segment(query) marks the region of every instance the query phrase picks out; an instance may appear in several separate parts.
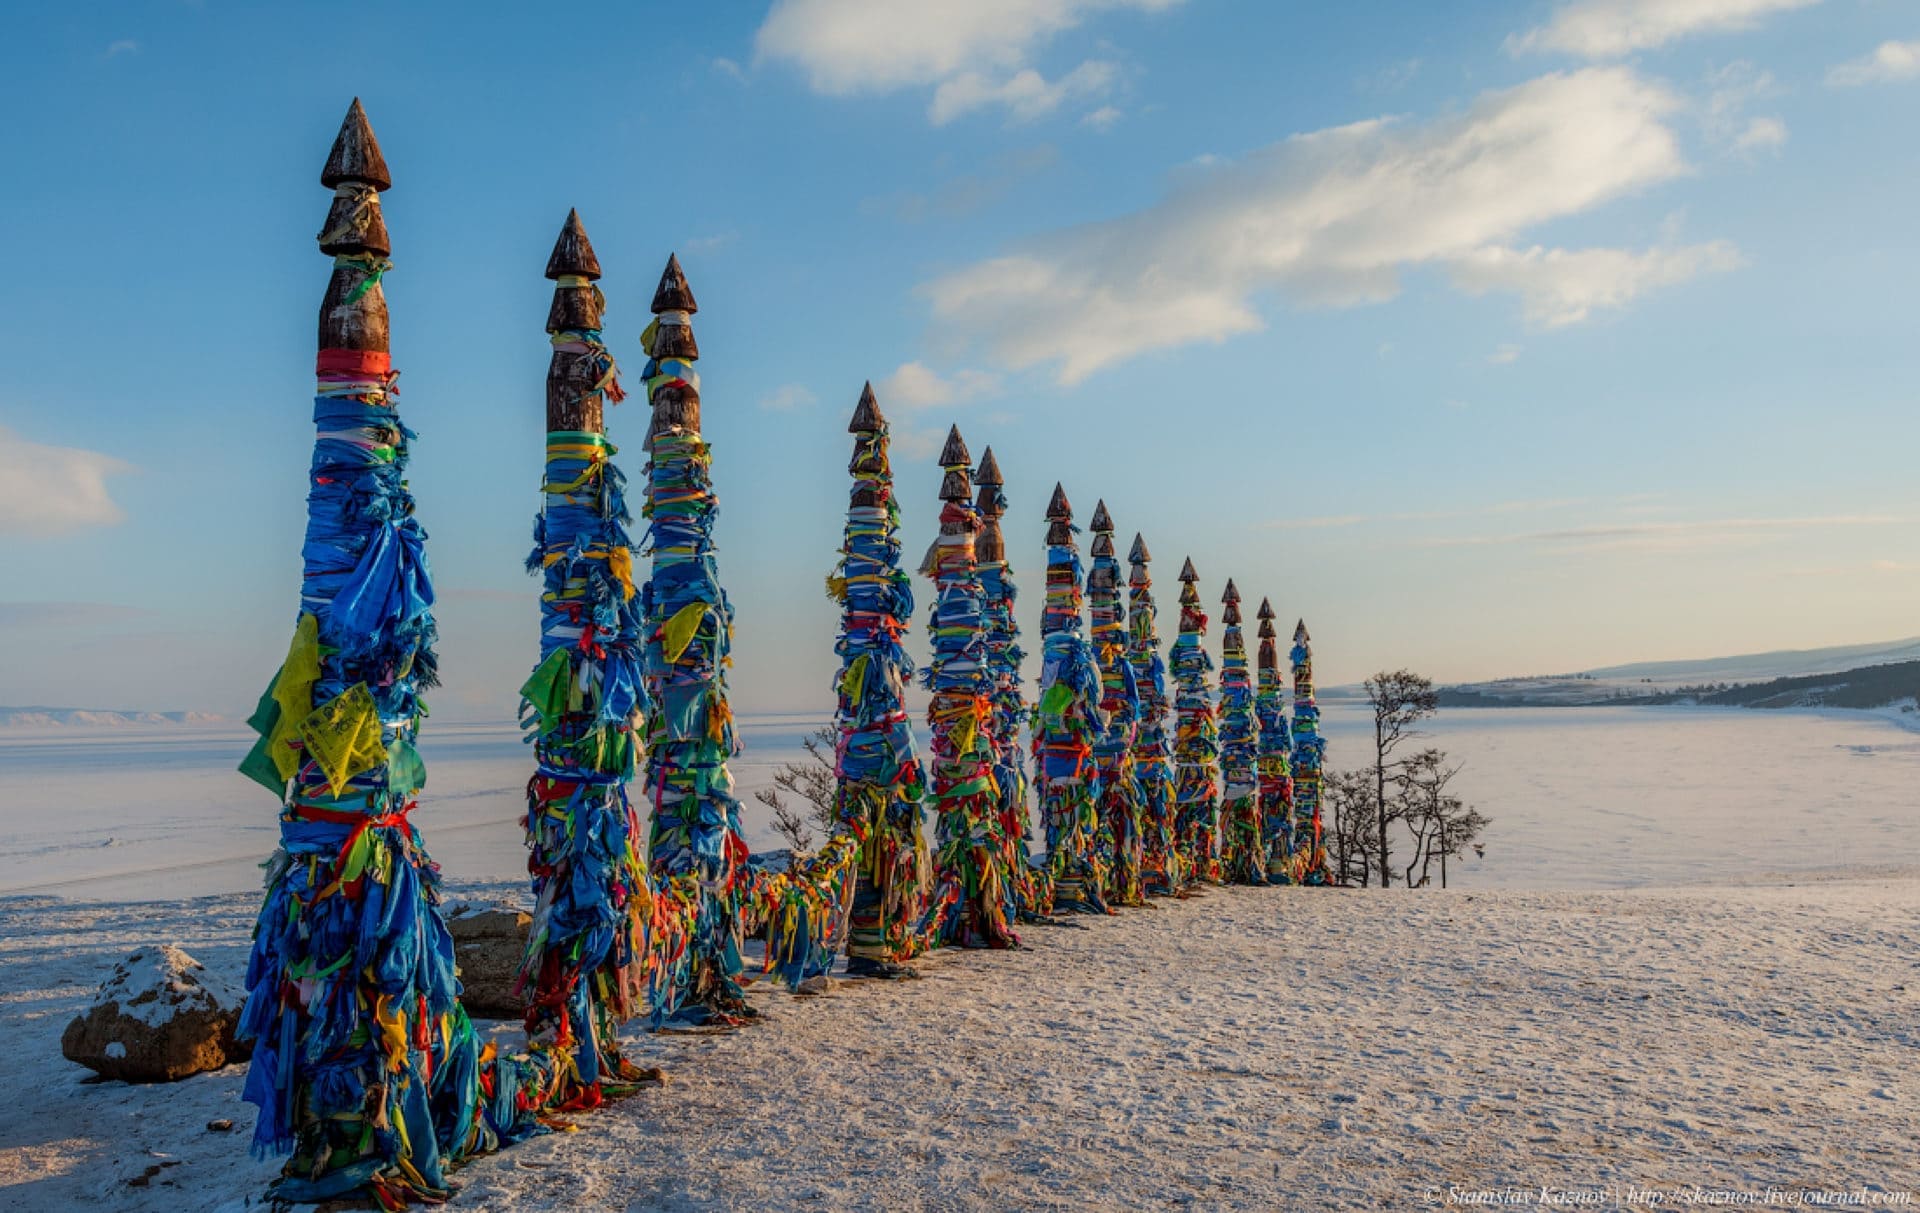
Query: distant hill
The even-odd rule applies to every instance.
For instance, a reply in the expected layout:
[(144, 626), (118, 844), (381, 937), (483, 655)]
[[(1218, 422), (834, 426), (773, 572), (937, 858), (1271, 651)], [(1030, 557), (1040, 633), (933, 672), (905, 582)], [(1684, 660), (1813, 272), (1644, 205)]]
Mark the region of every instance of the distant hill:
[(1920, 637), (1895, 641), (1804, 650), (1784, 650), (1765, 653), (1694, 660), (1636, 663), (1595, 669), (1585, 672), (1594, 679), (1611, 682), (1643, 682), (1696, 685), (1721, 681), (1748, 682), (1805, 675), (1848, 672), (1874, 666), (1920, 661)]
[(225, 723), (227, 718), (215, 714), (189, 711), (154, 712), (38, 706), (9, 707), (0, 705), (0, 728), (117, 727), (144, 725), (205, 725)]
[(1828, 708), (1875, 709), (1920, 702), (1920, 659), (1744, 683), (1708, 682), (1677, 687), (1600, 681), (1597, 670), (1591, 680), (1573, 677), (1562, 680), (1532, 679), (1442, 688), (1439, 692), (1441, 707), (1621, 706), (1680, 704), (1762, 708)]

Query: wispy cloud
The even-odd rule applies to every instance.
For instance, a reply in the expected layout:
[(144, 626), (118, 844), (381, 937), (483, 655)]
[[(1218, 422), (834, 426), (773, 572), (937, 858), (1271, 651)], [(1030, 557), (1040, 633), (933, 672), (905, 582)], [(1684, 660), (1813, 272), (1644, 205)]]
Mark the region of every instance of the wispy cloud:
[(1699, 245), (1639, 251), (1601, 248), (1576, 250), (1485, 248), (1453, 261), (1449, 272), (1455, 284), (1472, 295), (1496, 290), (1520, 295), (1527, 323), (1542, 328), (1561, 327), (1587, 320), (1595, 309), (1620, 309), (1648, 290), (1687, 281), (1704, 273), (1737, 269), (1743, 261), (1735, 246), (1722, 240)]
[(1715, 69), (1708, 76), (1706, 97), (1700, 108), (1703, 129), (1710, 141), (1747, 156), (1782, 146), (1789, 137), (1784, 120), (1774, 116), (1752, 116), (1747, 112), (1755, 103), (1777, 97), (1781, 91), (1771, 74), (1742, 59)]
[(1487, 362), (1492, 365), (1510, 365), (1518, 360), (1522, 352), (1523, 347), (1517, 344), (1507, 343), (1499, 346), (1488, 356)]
[(1685, 37), (1700, 34), (1733, 32), (1754, 28), (1768, 15), (1815, 5), (1820, 0), (1578, 0), (1561, 6), (1547, 25), (1508, 37), (1505, 46), (1510, 53), (1557, 52), (1590, 59), (1611, 59), (1655, 48)]
[(120, 39), (109, 43), (104, 52), (104, 58), (111, 59), (126, 54), (136, 54), (141, 48), (137, 41), (130, 39)]
[(1348, 306), (1393, 298), (1401, 269), (1425, 263), (1451, 267), (1464, 290), (1515, 290), (1539, 324), (1571, 323), (1598, 308), (1620, 306), (1647, 289), (1733, 263), (1727, 244), (1647, 251), (1515, 249), (1508, 244), (1523, 231), (1675, 177), (1687, 170), (1666, 118), (1680, 103), (1670, 92), (1623, 67), (1605, 67), (1548, 76), (1483, 96), (1466, 111), (1421, 125), (1385, 118), (1293, 136), (1234, 161), (1190, 164), (1164, 201), (1129, 216), (1046, 234), (998, 256), (924, 283), (937, 341), (955, 349), (982, 345), (997, 362), (1017, 369), (1052, 362), (1064, 384), (1156, 349), (1223, 340), (1262, 327), (1255, 294), (1274, 288), (1307, 305)]
[(1175, 7), (1183, 0), (920, 0), (912, 4), (891, 0), (777, 0), (755, 36), (756, 61), (778, 60), (799, 66), (814, 92), (839, 96), (888, 93), (908, 88), (934, 88), (928, 116), (937, 125), (986, 107), (1003, 107), (1015, 121), (1032, 120), (1053, 111), (1070, 98), (1103, 94), (1115, 81), (1115, 64), (1091, 58), (1051, 81), (1029, 62), (1041, 48), (1100, 13), (1119, 10), (1158, 12)]
[(1000, 380), (990, 373), (965, 368), (944, 376), (917, 360), (903, 364), (877, 384), (875, 390), (883, 409), (918, 410), (955, 405), (990, 396), (999, 390)]
[(1269, 520), (1261, 524), (1264, 529), (1285, 530), (1312, 530), (1338, 528), (1358, 525), (1371, 521), (1368, 515), (1341, 515), (1332, 516), (1291, 519), (1277, 519)]
[(1414, 539), (1415, 547), (1463, 547), (1525, 544), (1587, 550), (1615, 549), (1686, 550), (1715, 546), (1738, 540), (1761, 540), (1807, 530), (1881, 526), (1900, 523), (1905, 520), (1891, 515), (1832, 515), (1776, 518), (1742, 518), (1603, 524), (1517, 533)]
[(1920, 39), (1908, 41), (1885, 41), (1867, 56), (1834, 67), (1827, 73), (1826, 81), (1830, 86), (1851, 87), (1910, 79), (1920, 75)]
[(733, 243), (738, 237), (738, 231), (730, 230), (688, 238), (681, 246), (682, 250), (692, 253), (702, 253), (714, 251)]
[(133, 470), (131, 465), (114, 457), (89, 450), (31, 442), (0, 426), (0, 534), (56, 535), (82, 528), (115, 524), (125, 519), (122, 510), (112, 498), (107, 483), (108, 477)]
[(721, 57), (715, 57), (710, 62), (710, 66), (714, 73), (724, 77), (737, 83), (744, 83), (746, 79), (745, 71), (740, 64), (731, 58)]
[(788, 412), (817, 403), (817, 396), (812, 390), (798, 383), (787, 383), (775, 389), (760, 400), (759, 405), (762, 409), (779, 412)]
[(1103, 133), (1112, 129), (1123, 116), (1123, 112), (1115, 106), (1105, 105), (1083, 115), (1080, 124)]
[(865, 198), (859, 203), (862, 214), (890, 216), (903, 222), (959, 218), (981, 212), (1008, 196), (1019, 183), (1054, 166), (1059, 160), (1058, 148), (1045, 143), (1010, 151), (992, 159), (981, 171), (952, 177), (926, 192), (905, 192)]

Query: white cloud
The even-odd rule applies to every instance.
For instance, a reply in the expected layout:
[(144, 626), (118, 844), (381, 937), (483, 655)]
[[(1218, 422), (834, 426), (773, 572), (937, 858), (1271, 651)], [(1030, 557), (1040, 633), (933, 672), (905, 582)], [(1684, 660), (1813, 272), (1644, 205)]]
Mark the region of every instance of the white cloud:
[(1749, 156), (1760, 150), (1775, 149), (1784, 144), (1788, 136), (1787, 126), (1780, 118), (1770, 116), (1748, 117), (1747, 109), (1756, 102), (1776, 97), (1780, 91), (1772, 75), (1741, 59), (1708, 73), (1708, 91), (1700, 112), (1703, 130), (1713, 142)]
[(760, 408), (771, 411), (787, 412), (813, 404), (818, 400), (816, 394), (805, 386), (797, 383), (789, 383), (780, 386), (760, 400)]
[(120, 55), (137, 53), (140, 48), (137, 41), (129, 39), (120, 39), (112, 42), (108, 45), (104, 53), (105, 57), (110, 59)]
[(1779, 148), (1788, 140), (1788, 131), (1783, 121), (1770, 117), (1756, 117), (1749, 121), (1742, 133), (1734, 139), (1734, 149), (1745, 152)]
[(739, 63), (729, 58), (723, 57), (715, 57), (710, 62), (710, 66), (714, 72), (738, 83), (744, 83), (746, 79), (745, 72)]
[(1112, 62), (1089, 60), (1055, 82), (1049, 82), (1036, 71), (1027, 67), (1002, 80), (978, 72), (964, 72), (940, 83), (929, 109), (929, 120), (939, 126), (979, 109), (994, 105), (1006, 107), (1011, 122), (1029, 122), (1048, 115), (1070, 98), (1105, 94), (1118, 71)]
[(1509, 343), (1500, 345), (1489, 355), (1487, 360), (1490, 365), (1509, 365), (1518, 360), (1522, 351), (1522, 346), (1515, 344)]
[[(1678, 176), (1686, 170), (1675, 135), (1664, 120), (1680, 103), (1669, 92), (1620, 66), (1549, 75), (1481, 98), (1463, 112), (1421, 125), (1382, 119), (1293, 136), (1234, 161), (1187, 166), (1163, 201), (1133, 215), (1047, 234), (1005, 254), (941, 276), (920, 288), (932, 306), (935, 340), (955, 347), (983, 346), (997, 362), (1017, 369), (1054, 362), (1067, 383), (1149, 351), (1219, 340), (1262, 327), (1252, 296), (1276, 287), (1302, 303), (1341, 306), (1391, 299), (1402, 267), (1519, 258), (1501, 248), (1527, 229)], [(1642, 272), (1642, 287), (1673, 277)]]
[(1615, 58), (1657, 47), (1689, 35), (1747, 30), (1774, 13), (1811, 6), (1820, 0), (1576, 0), (1561, 7), (1547, 25), (1507, 38), (1505, 46), (1510, 53), (1554, 51), (1591, 59)]
[(876, 385), (876, 394), (884, 410), (895, 409), (908, 411), (959, 404), (993, 394), (1000, 386), (998, 377), (986, 372), (964, 369), (944, 377), (917, 360), (902, 365)]
[(1835, 67), (1828, 72), (1826, 81), (1831, 86), (1846, 87), (1908, 79), (1920, 74), (1920, 40), (1884, 42), (1869, 55)]
[(1103, 132), (1110, 130), (1123, 116), (1122, 110), (1110, 105), (1105, 105), (1084, 115), (1081, 120), (1081, 125)]
[(937, 86), (929, 117), (938, 124), (988, 105), (1005, 105), (1015, 120), (1030, 120), (1058, 107), (1067, 98), (1105, 91), (1115, 78), (1113, 64), (1088, 60), (1062, 79), (1050, 82), (1029, 64), (1030, 57), (1054, 37), (1107, 10), (1165, 11), (1183, 0), (867, 0), (777, 0), (755, 36), (756, 60), (785, 60), (803, 69), (814, 92), (839, 96), (886, 93), (909, 87)]
[(125, 519), (121, 508), (112, 500), (106, 481), (108, 476), (132, 470), (132, 466), (117, 458), (84, 449), (46, 445), (28, 441), (0, 426), (0, 534), (51, 535), (86, 527), (115, 524)]
[(1689, 280), (1699, 274), (1736, 269), (1742, 262), (1737, 250), (1724, 240), (1704, 244), (1639, 252), (1609, 248), (1571, 250), (1534, 247), (1522, 250), (1494, 246), (1480, 249), (1450, 263), (1450, 276), (1459, 287), (1474, 296), (1497, 290), (1521, 295), (1527, 323), (1548, 329), (1584, 321), (1595, 308), (1622, 308), (1644, 291)]

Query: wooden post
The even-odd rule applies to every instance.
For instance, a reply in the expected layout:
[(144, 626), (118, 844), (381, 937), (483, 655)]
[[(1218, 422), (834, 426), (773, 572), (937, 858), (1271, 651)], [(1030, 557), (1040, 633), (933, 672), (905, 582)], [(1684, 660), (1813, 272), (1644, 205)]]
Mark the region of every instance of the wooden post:
[(1255, 708), (1258, 724), (1259, 748), (1257, 764), (1264, 862), (1268, 884), (1293, 884), (1292, 855), (1292, 819), (1293, 789), (1290, 764), (1291, 736), (1287, 720), (1284, 685), (1279, 670), (1273, 607), (1263, 598), (1258, 611), (1258, 669)]
[(1103, 728), (1100, 674), (1084, 630), (1083, 575), (1075, 541), (1071, 506), (1061, 485), (1056, 484), (1046, 510), (1048, 556), (1045, 603), (1042, 616), (1043, 670), (1033, 733), (1041, 812), (1047, 826), (1049, 866), (1054, 878), (1054, 910), (1093, 913), (1110, 913), (1105, 897), (1110, 845), (1104, 838), (1094, 789), (1093, 742)]
[(1218, 726), (1207, 675), (1215, 667), (1204, 643), (1208, 619), (1201, 607), (1196, 585), (1198, 576), (1189, 557), (1180, 571), (1180, 629), (1171, 649), (1171, 663), (1176, 683), (1175, 792), (1181, 849), (1188, 880), (1221, 881), (1219, 841)]
[(1223, 595), (1223, 649), (1219, 686), (1222, 793), (1222, 833), (1223, 867), (1226, 878), (1243, 884), (1266, 884), (1266, 868), (1258, 791), (1259, 738), (1252, 682), (1249, 673), (1237, 587), (1230, 577)]
[(971, 457), (956, 426), (951, 429), (939, 458), (943, 471), (939, 536), (922, 571), (934, 578), (936, 596), (929, 625), (935, 649), (924, 679), (933, 693), (928, 709), (933, 738), (932, 790), (937, 812), (937, 902), (945, 906), (940, 938), (967, 947), (1015, 948), (1020, 943), (1010, 923), (1006, 865), (1007, 841), (1001, 837), (1001, 807), (990, 789), (994, 752), (994, 717), (989, 691), (983, 593), (978, 573), (976, 543), (982, 524), (971, 494)]
[(1099, 707), (1107, 722), (1094, 744), (1095, 796), (1101, 831), (1100, 842), (1110, 859), (1105, 892), (1109, 906), (1138, 906), (1145, 901), (1144, 869), (1143, 805), (1132, 758), (1141, 707), (1139, 687), (1128, 657), (1128, 635), (1120, 581), (1120, 568), (1113, 541), (1114, 524), (1103, 500), (1099, 500), (1090, 523), (1094, 535), (1090, 549), (1092, 564), (1087, 579), (1091, 640), (1100, 679)]
[(480, 1085), (478, 1041), (457, 999), (451, 938), (439, 911), (438, 874), (410, 817), (425, 772), (414, 743), (423, 714), (419, 691), (435, 684), (433, 594), (405, 472), (411, 449), (396, 406), (383, 278), (391, 249), (379, 202), (391, 176), (358, 99), (347, 113), (320, 180), (335, 193), (317, 243), (334, 264), (319, 316), (314, 455), (310, 473), (300, 616), (288, 657), (253, 719), (262, 739), (241, 769), (272, 789), (281, 806), (281, 847), (267, 865), (267, 886), (249, 964), (250, 991), (237, 1034), (255, 1045), (246, 1097), (259, 1106), (254, 1148), (293, 1156), (267, 1195), (272, 1201), (371, 1200), (388, 1207), (446, 1196), (446, 1169), (484, 1143), (475, 1110)]
[(1323, 886), (1331, 882), (1323, 840), (1320, 801), (1324, 744), (1318, 729), (1319, 714), (1313, 684), (1311, 639), (1303, 619), (1297, 624), (1291, 656), (1294, 680), (1293, 739), (1294, 825), (1293, 849), (1297, 883)]
[(1001, 527), (1007, 507), (1003, 476), (990, 446), (986, 449), (973, 478), (977, 486), (976, 508), (982, 525), (976, 541), (977, 568), (983, 596), (982, 617), (986, 652), (988, 692), (992, 704), (994, 768), (1011, 914), (1017, 919), (1034, 920), (1051, 912), (1052, 888), (1046, 865), (1034, 862), (1029, 848), (1031, 787), (1022, 737), (1030, 708), (1023, 696), (1022, 653), (1014, 610), (1017, 590)]
[(718, 500), (712, 490), (710, 451), (701, 434), (701, 401), (692, 318), (699, 309), (676, 256), (670, 256), (651, 303), (655, 319), (643, 335), (651, 411), (647, 503), (653, 553), (651, 577), (642, 597), (648, 613), (642, 635), (648, 705), (646, 794), (653, 810), (648, 852), (658, 891), (695, 907), (689, 971), (681, 1000), (685, 1017), (730, 1022), (755, 1015), (740, 984), (741, 910), (749, 883), (745, 842), (728, 761), (738, 751), (724, 673), (731, 645), (733, 612), (719, 581), (712, 530)]
[(1139, 689), (1141, 709), (1134, 749), (1135, 772), (1142, 802), (1142, 877), (1146, 893), (1173, 896), (1184, 884), (1174, 804), (1174, 772), (1166, 719), (1172, 704), (1168, 694), (1166, 665), (1160, 652), (1156, 607), (1151, 590), (1150, 552), (1142, 536), (1136, 533), (1129, 554), (1129, 632), (1128, 657)]
[(849, 914), (848, 977), (897, 978), (915, 975), (903, 964), (930, 943), (920, 930), (929, 894), (929, 859), (922, 831), (923, 774), (904, 700), (913, 669), (898, 639), (910, 627), (913, 599), (909, 575), (899, 567), (901, 544), (889, 453), (889, 428), (869, 383), (863, 389), (848, 427), (855, 443), (849, 469), (852, 480), (840, 562), (832, 579), (842, 602), (836, 723), (840, 735), (837, 798), (838, 817), (860, 848)]
[[(602, 270), (577, 212), (569, 211), (544, 272), (554, 285), (547, 323), (552, 350), (545, 395), (546, 438), (541, 510), (527, 567), (541, 573), (539, 662), (522, 691), (522, 722), (534, 728), (536, 771), (528, 786), (527, 836), (535, 922), (520, 980), (528, 995), (525, 1031), (534, 1047), (568, 1055), (557, 1068), (561, 1103), (594, 1101), (639, 1077), (642, 1071), (621, 1055), (617, 1025), (648, 1010), (666, 988), (651, 937), (654, 896), (639, 849), (639, 823), (626, 793), (640, 745), (633, 726), (641, 709), (638, 640), (642, 623), (625, 525), (625, 481), (612, 459), (618, 449), (605, 438), (605, 404), (623, 399), (615, 364), (601, 337), (604, 299), (596, 284)], [(672, 930), (673, 916), (662, 915), (662, 931)]]

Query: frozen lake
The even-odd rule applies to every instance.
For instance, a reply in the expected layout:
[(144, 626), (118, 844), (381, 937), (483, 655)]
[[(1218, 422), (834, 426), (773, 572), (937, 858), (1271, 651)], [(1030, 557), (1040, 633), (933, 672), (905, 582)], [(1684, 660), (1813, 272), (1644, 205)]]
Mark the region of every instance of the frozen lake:
[[(1592, 888), (1695, 884), (1861, 868), (1920, 868), (1920, 736), (1878, 715), (1679, 708), (1448, 710), (1429, 723), (1429, 741), (1467, 764), (1457, 786), (1491, 818), (1485, 858), (1449, 865), (1454, 884), (1467, 887)], [(174, 898), (251, 889), (277, 835), (271, 801), (233, 770), (252, 736), (236, 725), (220, 729), (56, 730), (0, 733), (0, 895), (31, 892), (100, 899)], [(520, 818), (531, 759), (514, 726), (429, 723), (421, 739), (430, 779), (415, 819), (447, 877), (458, 882), (519, 879), (525, 870)], [(816, 721), (792, 716), (743, 719), (744, 754), (735, 762), (749, 840), (758, 849), (777, 845), (751, 792), (769, 785), (774, 768), (799, 754), (799, 741)], [(1366, 760), (1371, 725), (1363, 710), (1336, 704), (1325, 708), (1330, 767), (1359, 766)]]

